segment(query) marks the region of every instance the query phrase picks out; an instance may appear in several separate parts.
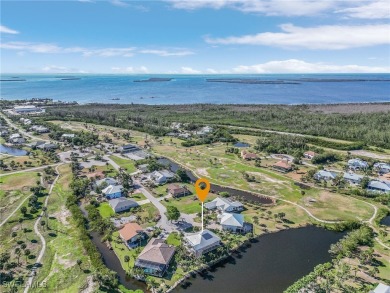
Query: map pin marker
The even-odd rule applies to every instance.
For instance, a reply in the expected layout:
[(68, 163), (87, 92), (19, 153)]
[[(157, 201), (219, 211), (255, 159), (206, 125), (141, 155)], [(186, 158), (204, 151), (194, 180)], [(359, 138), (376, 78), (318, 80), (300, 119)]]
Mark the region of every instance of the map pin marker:
[(199, 199), (202, 203), (206, 200), (207, 197), (210, 190), (210, 184), (208, 180), (204, 178), (201, 178), (196, 181), (195, 186), (196, 192)]

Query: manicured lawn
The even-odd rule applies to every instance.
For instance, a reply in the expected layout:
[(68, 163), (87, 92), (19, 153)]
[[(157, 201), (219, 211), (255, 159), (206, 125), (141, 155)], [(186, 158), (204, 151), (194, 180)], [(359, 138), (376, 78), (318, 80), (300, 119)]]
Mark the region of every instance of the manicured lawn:
[(175, 232), (174, 232), (172, 233), (168, 236), (168, 237), (166, 241), (167, 244), (176, 246), (180, 246), (181, 244), (181, 239), (179, 234)]
[[(201, 212), (201, 203), (196, 196), (197, 195), (190, 195), (185, 197), (177, 198), (178, 199), (171, 198), (166, 201), (166, 200), (161, 201), (162, 204), (166, 206), (173, 205), (173, 206), (177, 207), (180, 212), (188, 214), (192, 214)], [(206, 201), (210, 201), (217, 197), (217, 195), (213, 194), (210, 193), (208, 196)]]
[(140, 193), (134, 193), (129, 197), (132, 199), (136, 201), (141, 201), (147, 199), (143, 193), (139, 192)]
[(134, 161), (130, 160), (131, 159), (127, 159), (121, 158), (113, 155), (109, 157), (117, 164), (121, 167), (125, 169), (128, 173), (132, 173), (138, 170), (137, 169), (135, 166)]
[(100, 215), (104, 218), (109, 218), (113, 216), (115, 214), (111, 207), (107, 202), (104, 202), (100, 204), (98, 208)]

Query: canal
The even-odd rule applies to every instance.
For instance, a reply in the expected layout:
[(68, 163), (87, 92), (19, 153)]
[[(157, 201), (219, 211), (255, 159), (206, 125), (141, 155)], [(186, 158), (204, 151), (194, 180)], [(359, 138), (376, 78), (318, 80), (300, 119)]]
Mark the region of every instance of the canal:
[(3, 144), (0, 144), (0, 153), (7, 154), (15, 156), (23, 156), (27, 154), (27, 150), (26, 152), (25, 150), (13, 147), (10, 147)]

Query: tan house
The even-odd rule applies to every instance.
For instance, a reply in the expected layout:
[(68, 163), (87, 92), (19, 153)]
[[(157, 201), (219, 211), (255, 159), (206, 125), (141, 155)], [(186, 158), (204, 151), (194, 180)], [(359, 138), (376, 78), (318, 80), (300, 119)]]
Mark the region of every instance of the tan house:
[(146, 237), (145, 232), (144, 234), (143, 229), (139, 224), (135, 223), (126, 223), (123, 228), (119, 230), (119, 234), (121, 238), (125, 243), (128, 248), (134, 248), (138, 246), (139, 246), (140, 242)]
[(185, 185), (181, 186), (177, 184), (170, 184), (167, 189), (168, 193), (169, 194), (173, 196), (171, 197), (178, 197), (185, 196), (191, 194), (191, 193), (187, 188)]
[(304, 153), (304, 157), (311, 160), (313, 158), (318, 154), (312, 151), (308, 151)]
[(245, 160), (254, 160), (258, 158), (258, 157), (255, 153), (251, 153), (244, 150), (242, 151), (241, 152), (241, 157)]
[(292, 169), (292, 164), (287, 161), (282, 160), (272, 165), (272, 168), (276, 170), (277, 171), (285, 173), (290, 172)]

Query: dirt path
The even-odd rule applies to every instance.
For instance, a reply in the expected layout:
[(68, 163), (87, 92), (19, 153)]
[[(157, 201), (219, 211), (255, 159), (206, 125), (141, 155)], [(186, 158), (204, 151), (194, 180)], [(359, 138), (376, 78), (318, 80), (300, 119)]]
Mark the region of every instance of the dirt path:
[[(40, 264), (41, 261), (44, 255), (46, 248), (46, 241), (42, 234), (40, 233), (39, 228), (40, 223), (41, 219), (44, 214), (43, 210), (40, 215), (38, 217), (34, 225), (34, 231), (36, 235), (40, 238), (42, 245), (42, 247), (35, 264), (31, 271), (31, 273), (25, 285), (26, 286), (24, 292), (25, 293), (27, 293), (32, 285), (33, 280), (35, 276), (35, 273), (37, 268), (36, 264)], [(50, 194), (51, 194), (56, 182), (60, 176), (60, 174), (58, 170), (59, 164), (55, 169), (57, 173), (57, 175), (50, 188), (47, 196), (44, 203), (44, 207), (47, 207), (48, 201)]]
[(0, 227), (1, 227), (16, 213), (21, 207), (25, 202), (26, 200), (32, 196), (32, 194), (31, 194), (27, 196), (15, 209), (10, 215), (3, 220), (4, 221), (0, 223)]

